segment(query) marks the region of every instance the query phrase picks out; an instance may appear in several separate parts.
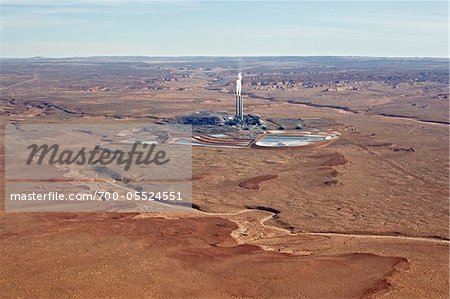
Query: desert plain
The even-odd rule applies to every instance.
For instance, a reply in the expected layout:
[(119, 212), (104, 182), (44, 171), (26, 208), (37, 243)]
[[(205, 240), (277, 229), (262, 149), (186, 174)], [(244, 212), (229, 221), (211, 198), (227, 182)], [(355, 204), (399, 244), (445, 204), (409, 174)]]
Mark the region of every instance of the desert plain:
[[(148, 213), (0, 213), (1, 255), (0, 287), (4, 298), (89, 297), (254, 298), (449, 298), (449, 132), (448, 59), (424, 59), (333, 57), (189, 57), (167, 58), (130, 57), (57, 58), (1, 59), (1, 124), (42, 123), (140, 124), (163, 122), (196, 111), (234, 111), (234, 82), (237, 72), (243, 72), (244, 109), (278, 125), (282, 119), (315, 120), (314, 129), (339, 132), (339, 138), (326, 146), (278, 149), (193, 147), (192, 158), (193, 209), (188, 212)], [(2, 210), (7, 179), (2, 175)], [(2, 170), (5, 161), (2, 137)]]

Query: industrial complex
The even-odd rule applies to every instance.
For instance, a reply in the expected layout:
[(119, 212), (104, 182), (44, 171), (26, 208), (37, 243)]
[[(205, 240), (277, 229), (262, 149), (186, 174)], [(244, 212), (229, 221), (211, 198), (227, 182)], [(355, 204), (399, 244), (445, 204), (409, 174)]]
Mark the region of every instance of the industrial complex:
[[(201, 146), (226, 147), (231, 148), (256, 147), (267, 148), (274, 147), (278, 148), (289, 147), (302, 147), (333, 142), (339, 135), (335, 132), (321, 132), (316, 129), (311, 131), (305, 130), (299, 122), (309, 122), (296, 120), (296, 124), (293, 130), (287, 130), (284, 125), (278, 125), (274, 122), (268, 122), (262, 119), (259, 115), (253, 114), (244, 114), (244, 110), (242, 90), (242, 73), (239, 73), (236, 81), (235, 96), (235, 111), (234, 115), (226, 111), (214, 112), (216, 111), (200, 111), (179, 117), (178, 122), (184, 124), (192, 125), (193, 129), (192, 145)], [(288, 122), (288, 120), (282, 120), (278, 123), (283, 123)]]

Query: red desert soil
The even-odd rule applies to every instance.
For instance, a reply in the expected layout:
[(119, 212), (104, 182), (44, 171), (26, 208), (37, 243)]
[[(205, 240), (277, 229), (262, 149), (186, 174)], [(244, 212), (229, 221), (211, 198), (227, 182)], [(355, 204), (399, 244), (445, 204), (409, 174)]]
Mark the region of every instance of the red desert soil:
[(194, 174), (193, 173), (192, 178), (193, 182), (195, 180), (199, 180), (203, 179), (209, 175), (209, 173), (197, 173), (199, 174)]
[(5, 214), (0, 219), (0, 234), (2, 242), (0, 260), (2, 267), (0, 285), (4, 298), (21, 297), (77, 297), (206, 297), (333, 297), (358, 298), (385, 291), (390, 287), (389, 278), (407, 260), (403, 258), (378, 256), (373, 254), (355, 254), (312, 256), (301, 256), (265, 251), (254, 245), (237, 245), (230, 233), (238, 226), (229, 220), (217, 217), (174, 219), (151, 218), (135, 219), (133, 214)]
[(277, 177), (277, 175), (261, 175), (263, 176), (259, 176), (248, 179), (240, 183), (239, 184), (240, 187), (253, 190), (260, 190), (260, 184), (261, 182), (273, 179)]
[(348, 163), (347, 159), (341, 154), (337, 152), (331, 154), (317, 155), (312, 158), (314, 158), (326, 160), (320, 165), (323, 166), (333, 166), (344, 165)]

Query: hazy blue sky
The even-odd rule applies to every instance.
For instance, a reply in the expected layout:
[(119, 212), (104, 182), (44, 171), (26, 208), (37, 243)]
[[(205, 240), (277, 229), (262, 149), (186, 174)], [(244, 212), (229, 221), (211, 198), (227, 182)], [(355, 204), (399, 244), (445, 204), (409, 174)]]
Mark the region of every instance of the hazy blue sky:
[(239, 56), (280, 55), (336, 55), (448, 57), (448, 2), (391, 1), (349, 2), (336, 1), (328, 2), (292, 1), (288, 2), (270, 1), (259, 2), (181, 1), (94, 0), (1, 0), (2, 4), (1, 13), (1, 57), (20, 57), (43, 56), (52, 57), (118, 55), (170, 56), (189, 55)]

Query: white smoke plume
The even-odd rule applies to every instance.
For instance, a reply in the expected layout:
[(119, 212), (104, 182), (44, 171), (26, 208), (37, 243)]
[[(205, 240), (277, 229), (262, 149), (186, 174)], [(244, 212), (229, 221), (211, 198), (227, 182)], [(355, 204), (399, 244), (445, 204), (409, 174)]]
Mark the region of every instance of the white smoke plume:
[(241, 95), (242, 83), (242, 75), (240, 72), (238, 75), (238, 79), (236, 81), (236, 93), (237, 95)]

